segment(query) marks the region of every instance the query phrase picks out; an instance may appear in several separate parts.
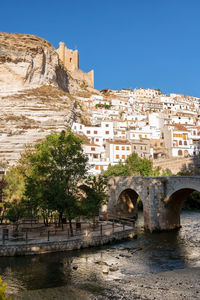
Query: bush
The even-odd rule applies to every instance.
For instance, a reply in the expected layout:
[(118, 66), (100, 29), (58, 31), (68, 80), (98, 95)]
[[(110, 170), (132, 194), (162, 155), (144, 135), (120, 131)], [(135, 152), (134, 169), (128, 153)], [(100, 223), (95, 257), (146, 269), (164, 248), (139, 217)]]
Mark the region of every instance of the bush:
[(3, 285), (2, 280), (0, 276), (0, 300), (11, 300), (10, 296), (8, 299), (5, 294), (6, 286), (8, 284), (4, 283)]

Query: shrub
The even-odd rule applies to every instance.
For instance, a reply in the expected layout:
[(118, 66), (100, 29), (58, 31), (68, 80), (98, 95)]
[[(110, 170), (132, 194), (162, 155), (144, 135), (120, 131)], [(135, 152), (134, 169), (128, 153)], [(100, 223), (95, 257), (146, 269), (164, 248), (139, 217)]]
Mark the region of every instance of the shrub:
[(0, 300), (11, 300), (10, 296), (9, 298), (6, 297), (5, 293), (6, 287), (6, 283), (4, 283), (3, 285), (2, 280), (0, 276)]

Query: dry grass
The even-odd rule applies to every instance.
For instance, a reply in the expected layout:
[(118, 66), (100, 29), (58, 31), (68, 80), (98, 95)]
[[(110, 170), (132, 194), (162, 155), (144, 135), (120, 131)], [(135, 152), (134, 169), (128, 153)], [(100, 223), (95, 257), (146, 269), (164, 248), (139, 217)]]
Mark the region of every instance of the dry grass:
[(84, 115), (83, 114), (80, 118), (80, 121), (83, 125), (88, 126), (92, 126), (91, 122), (88, 116)]
[(31, 49), (33, 50), (39, 47), (49, 47), (53, 50), (55, 50), (55, 49), (50, 42), (42, 38), (38, 37), (34, 35), (25, 34), (17, 33), (10, 33), (0, 32), (0, 44), (4, 46), (6, 48), (11, 48), (18, 47), (16, 48), (20, 50), (20, 48), (28, 47), (30, 51)]
[(1, 98), (4, 99), (9, 99), (11, 98), (25, 101), (26, 100), (30, 102), (32, 98), (34, 100), (37, 98), (42, 100), (43, 101), (47, 101), (59, 99), (66, 98), (66, 97), (73, 101), (76, 99), (70, 94), (61, 90), (60, 90), (53, 86), (48, 85), (44, 85), (42, 86), (37, 88), (29, 89), (25, 90), (11, 96), (5, 96)]
[(36, 129), (40, 127), (41, 126), (40, 122), (38, 122), (33, 119), (27, 118), (26, 116), (22, 115), (18, 116), (16, 115), (6, 115), (4, 119), (6, 122), (6, 123), (10, 122), (15, 124), (16, 126), (16, 128), (25, 129), (23, 130), (32, 129)]
[(75, 95), (79, 97), (88, 98), (90, 98), (92, 94), (91, 92), (84, 90), (82, 91), (75, 92), (77, 93)]

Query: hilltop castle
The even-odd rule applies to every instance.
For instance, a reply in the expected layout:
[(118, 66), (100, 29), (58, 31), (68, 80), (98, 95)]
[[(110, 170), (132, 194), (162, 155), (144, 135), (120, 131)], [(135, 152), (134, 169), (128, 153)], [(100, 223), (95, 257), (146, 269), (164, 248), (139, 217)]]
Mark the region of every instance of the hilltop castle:
[(72, 50), (67, 48), (64, 42), (60, 42), (59, 45), (59, 49), (58, 47), (57, 52), (58, 54), (60, 59), (66, 68), (67, 69), (72, 73), (73, 78), (82, 81), (89, 87), (94, 88), (94, 70), (89, 71), (91, 72), (86, 73), (79, 69), (79, 55), (78, 50)]

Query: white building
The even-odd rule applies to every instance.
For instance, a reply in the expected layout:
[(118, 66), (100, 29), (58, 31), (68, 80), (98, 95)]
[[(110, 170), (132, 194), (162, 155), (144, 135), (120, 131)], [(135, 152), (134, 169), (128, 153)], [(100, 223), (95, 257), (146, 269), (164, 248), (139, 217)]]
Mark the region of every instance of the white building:
[(111, 164), (116, 164), (120, 161), (124, 162), (130, 155), (132, 152), (131, 143), (127, 140), (116, 139), (112, 141), (107, 141), (106, 146), (106, 155), (109, 159)]
[(105, 148), (96, 144), (84, 143), (83, 145), (83, 149), (84, 153), (88, 156), (88, 166), (89, 168), (88, 173), (91, 174), (95, 175), (99, 174), (104, 171), (107, 170), (109, 163), (109, 158), (106, 158), (105, 152)]
[(158, 97), (161, 93), (160, 91), (153, 89), (146, 89), (141, 88), (137, 89), (134, 89), (134, 95), (138, 98), (153, 98)]
[(83, 134), (88, 137), (89, 140), (94, 143), (102, 146), (105, 144), (106, 140), (113, 139), (114, 135), (113, 126), (113, 122), (101, 122), (101, 125), (99, 126), (86, 126), (82, 124), (78, 123), (73, 123), (72, 128), (73, 131), (79, 134)]

